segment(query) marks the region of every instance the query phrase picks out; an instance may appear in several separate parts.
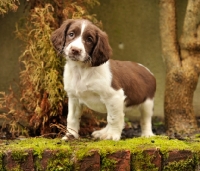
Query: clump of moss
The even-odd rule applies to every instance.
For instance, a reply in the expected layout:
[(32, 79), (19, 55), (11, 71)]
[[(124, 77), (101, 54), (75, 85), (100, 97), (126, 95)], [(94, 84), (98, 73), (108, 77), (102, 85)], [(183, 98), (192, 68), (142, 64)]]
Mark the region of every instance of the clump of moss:
[(3, 165), (3, 153), (4, 152), (0, 151), (0, 170), (4, 171), (2, 170), (4, 170)]
[(148, 171), (158, 171), (159, 167), (158, 169), (152, 162), (152, 157), (154, 156), (150, 156), (145, 153), (141, 150), (141, 151), (133, 153), (132, 156), (131, 167), (133, 171), (143, 170)]
[(59, 150), (50, 160), (48, 163), (47, 170), (50, 171), (70, 171), (74, 169), (73, 160), (72, 162), (71, 156), (67, 151), (63, 150)]
[[(10, 170), (11, 171), (22, 171), (22, 168), (21, 170), (20, 165), (17, 165), (16, 167)], [(5, 171), (7, 171), (6, 169)]]
[(101, 162), (101, 171), (108, 171), (115, 170), (116, 164), (118, 162), (112, 159), (109, 159), (105, 156), (103, 156)]
[(183, 160), (176, 162), (171, 162), (167, 164), (169, 165), (164, 166), (163, 170), (166, 171), (176, 171), (174, 170), (179, 171), (194, 171), (195, 169), (195, 160), (193, 159), (186, 159), (188, 160)]
[(18, 151), (20, 150), (15, 150), (17, 151), (12, 151), (12, 158), (16, 161), (20, 163), (24, 162), (26, 158), (28, 155), (28, 153), (26, 151), (22, 150)]

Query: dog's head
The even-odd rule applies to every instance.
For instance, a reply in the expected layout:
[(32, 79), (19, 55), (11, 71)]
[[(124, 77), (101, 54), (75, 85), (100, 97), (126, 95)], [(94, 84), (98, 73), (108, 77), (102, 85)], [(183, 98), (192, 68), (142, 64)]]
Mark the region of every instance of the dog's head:
[(69, 60), (76, 61), (89, 64), (92, 66), (98, 66), (104, 63), (109, 59), (112, 54), (112, 50), (109, 44), (108, 38), (106, 33), (102, 31), (97, 27), (93, 24), (87, 20), (77, 19), (78, 20), (68, 19), (61, 26), (61, 27), (56, 30), (52, 33), (51, 40), (54, 47), (59, 53), (64, 53)]

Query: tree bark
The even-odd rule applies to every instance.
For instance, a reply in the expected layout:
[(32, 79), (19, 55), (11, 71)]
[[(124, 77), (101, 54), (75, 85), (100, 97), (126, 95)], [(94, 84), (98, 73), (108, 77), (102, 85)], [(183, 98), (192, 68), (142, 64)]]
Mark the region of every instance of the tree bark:
[(198, 33), (196, 25), (199, 12), (198, 11), (200, 3), (199, 4), (200, 0), (189, 0), (188, 3), (186, 14), (184, 22), (183, 34), (179, 45), (176, 34), (176, 27), (175, 4), (175, 0), (160, 0), (160, 27), (162, 48), (162, 52), (166, 65), (166, 83), (164, 105), (165, 123), (168, 136), (184, 136), (193, 133), (198, 129), (196, 119), (193, 108), (193, 95), (197, 85), (198, 81), (200, 61), (200, 57), (197, 34)]

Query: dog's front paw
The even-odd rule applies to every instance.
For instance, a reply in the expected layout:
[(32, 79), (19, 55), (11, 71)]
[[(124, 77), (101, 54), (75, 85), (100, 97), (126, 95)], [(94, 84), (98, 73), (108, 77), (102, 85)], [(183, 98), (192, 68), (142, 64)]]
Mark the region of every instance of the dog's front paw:
[(65, 133), (67, 134), (63, 137), (62, 138), (61, 140), (68, 141), (68, 140), (77, 139), (80, 137), (76, 135), (76, 137), (70, 133)]
[(141, 135), (141, 137), (148, 137), (146, 138), (151, 137), (156, 135), (152, 133), (154, 132), (150, 131), (148, 132), (143, 132)]
[(95, 131), (93, 132), (92, 135), (94, 138), (104, 140), (112, 140), (116, 141), (120, 140), (121, 136), (121, 132), (111, 130), (110, 128), (109, 130), (106, 126), (106, 128), (101, 129), (103, 130)]

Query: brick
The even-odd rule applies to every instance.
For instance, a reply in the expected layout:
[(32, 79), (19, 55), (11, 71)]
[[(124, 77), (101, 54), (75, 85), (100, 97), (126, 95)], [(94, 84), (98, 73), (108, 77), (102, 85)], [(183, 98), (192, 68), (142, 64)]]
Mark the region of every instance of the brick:
[(86, 157), (83, 159), (79, 161), (78, 162), (77, 160), (75, 165), (76, 165), (75, 167), (77, 168), (74, 170), (87, 171), (99, 171), (100, 169), (100, 156), (98, 152), (99, 151), (90, 151), (91, 155)]
[(161, 171), (162, 167), (162, 157), (160, 153), (160, 150), (155, 148), (151, 149), (148, 149), (143, 152), (145, 153), (151, 157), (151, 161), (158, 169), (158, 171)]
[(172, 150), (174, 151), (169, 151), (169, 153), (167, 154), (169, 154), (167, 158), (164, 158), (164, 168), (162, 169), (167, 170), (171, 169), (175, 170), (190, 171), (194, 171), (195, 169), (195, 164), (193, 154), (191, 151), (187, 150), (183, 150), (177, 151), (179, 150)]
[(23, 152), (22, 153), (26, 154), (24, 158), (23, 156), (23, 159), (17, 159), (13, 158), (13, 153), (14, 153), (16, 152), (8, 151), (4, 153), (3, 164), (6, 169), (6, 170), (10, 170), (18, 168), (19, 169), (26, 171), (34, 171), (34, 165), (33, 156), (33, 152), (30, 148), (30, 150), (27, 150)]
[(35, 164), (36, 170), (46, 171), (47, 170), (73, 170), (73, 158), (69, 152), (68, 150), (50, 150), (48, 149), (43, 151), (42, 157), (41, 159), (38, 157), (35, 158)]
[(8, 151), (4, 153), (3, 162), (5, 164), (3, 164), (6, 169), (6, 170), (10, 170), (17, 167), (17, 163), (13, 160), (12, 155), (12, 151)]
[(49, 160), (55, 155), (56, 151), (50, 150), (45, 150), (42, 155), (42, 159), (40, 161), (40, 165), (41, 169), (45, 171), (47, 168)]
[(143, 150), (139, 150), (135, 152), (132, 154), (131, 167), (132, 170), (156, 170), (161, 171), (162, 169), (162, 155), (160, 154), (160, 150), (156, 148), (150, 148), (152, 149), (148, 149), (141, 151)]
[(28, 153), (28, 154), (24, 162), (22, 163), (21, 164), (21, 169), (24, 171), (34, 171), (34, 165), (33, 154), (33, 150), (30, 149), (30, 150), (25, 151)]
[(129, 150), (125, 150), (121, 151), (118, 151), (114, 153), (110, 154), (109, 154), (105, 157), (108, 159), (114, 160), (116, 162), (114, 168), (114, 170), (112, 171), (130, 171), (130, 166), (131, 154)]
[(193, 155), (191, 151), (187, 150), (178, 150), (180, 151), (176, 150), (171, 151), (169, 153), (169, 157), (167, 158), (167, 162), (175, 162), (175, 161), (177, 162), (181, 160), (183, 160), (192, 159), (193, 157)]

